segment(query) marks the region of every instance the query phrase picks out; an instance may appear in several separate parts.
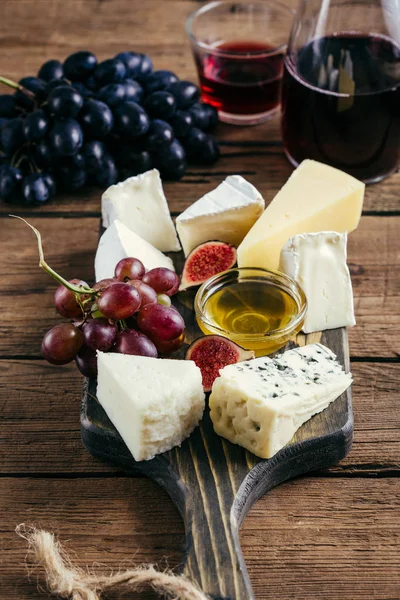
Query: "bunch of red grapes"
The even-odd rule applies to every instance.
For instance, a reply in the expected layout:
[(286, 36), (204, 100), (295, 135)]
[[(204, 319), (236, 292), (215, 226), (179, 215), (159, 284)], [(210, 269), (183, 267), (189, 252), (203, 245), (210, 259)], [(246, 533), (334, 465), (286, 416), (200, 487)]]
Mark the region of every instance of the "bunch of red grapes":
[(88, 377), (95, 377), (97, 373), (97, 362), (96, 351), (112, 352), (153, 357), (170, 354), (180, 348), (184, 340), (185, 323), (178, 311), (171, 304), (171, 298), (178, 290), (180, 282), (178, 275), (170, 269), (161, 267), (146, 271), (142, 261), (130, 256), (119, 261), (115, 269), (114, 278), (100, 280), (91, 289), (85, 281), (74, 279), (69, 281), (72, 290), (61, 284), (57, 289), (55, 295), (55, 306), (60, 315), (72, 321), (56, 325), (45, 334), (42, 344), (42, 354), (48, 362), (58, 365), (66, 364), (74, 360), (81, 373)]

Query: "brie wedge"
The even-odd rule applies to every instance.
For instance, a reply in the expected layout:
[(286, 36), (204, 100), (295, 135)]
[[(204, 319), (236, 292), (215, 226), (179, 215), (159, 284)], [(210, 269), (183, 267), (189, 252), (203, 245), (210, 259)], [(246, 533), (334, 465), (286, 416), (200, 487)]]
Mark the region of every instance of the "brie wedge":
[(148, 460), (158, 454), (180, 445), (190, 435), (201, 419), (205, 408), (205, 396), (202, 385), (202, 378), (200, 370), (193, 361), (185, 360), (158, 359), (148, 357), (98, 352), (98, 373), (97, 398), (124, 441), (136, 461)]
[(264, 199), (255, 187), (239, 175), (229, 176), (216, 188), (205, 195), (179, 215), (176, 220), (177, 229), (185, 255), (186, 256), (197, 246), (205, 241), (216, 240), (227, 242), (237, 246), (263, 212), (265, 204)]
[(122, 182), (111, 186), (102, 194), (102, 213), (103, 227), (108, 228), (114, 220), (118, 219), (135, 233), (162, 252), (177, 251), (181, 249), (163, 189), (159, 171), (153, 169), (135, 177), (131, 177)]

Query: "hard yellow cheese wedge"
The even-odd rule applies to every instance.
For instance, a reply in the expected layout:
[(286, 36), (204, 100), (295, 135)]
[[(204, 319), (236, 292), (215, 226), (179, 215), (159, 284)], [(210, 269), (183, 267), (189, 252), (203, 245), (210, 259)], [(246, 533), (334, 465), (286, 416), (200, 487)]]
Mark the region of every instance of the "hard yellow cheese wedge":
[(298, 234), (328, 230), (342, 232), (354, 230), (358, 225), (362, 209), (365, 185), (346, 173), (316, 161), (305, 160), (298, 167), (245, 237), (238, 249), (238, 267), (260, 267), (274, 270), (278, 269), (281, 249), (289, 238)]

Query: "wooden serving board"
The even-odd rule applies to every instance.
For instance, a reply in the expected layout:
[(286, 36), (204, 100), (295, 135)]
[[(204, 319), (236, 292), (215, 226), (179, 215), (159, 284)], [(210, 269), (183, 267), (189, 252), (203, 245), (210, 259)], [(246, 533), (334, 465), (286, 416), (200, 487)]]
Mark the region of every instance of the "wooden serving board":
[[(306, 472), (331, 466), (347, 455), (351, 447), (353, 431), (353, 420), (350, 388), (328, 407), (303, 425), (289, 444), (269, 460), (260, 459), (244, 449), (225, 440), (214, 433), (207, 407), (200, 425), (180, 447), (157, 456), (150, 461), (136, 462), (96, 399), (96, 380), (87, 380), (84, 387), (81, 414), (81, 428), (83, 443), (93, 455), (118, 464), (132, 472), (140, 472), (153, 479), (166, 490), (182, 515), (186, 532), (186, 550), (181, 570), (213, 598), (224, 600), (251, 600), (255, 598), (241, 551), (239, 540), (239, 528), (251, 506), (266, 492), (284, 481)], [(345, 369), (349, 369), (348, 339), (344, 328), (306, 336), (299, 334), (295, 343), (302, 345), (319, 341), (332, 349)], [(194, 317), (193, 304), (195, 292), (191, 291), (176, 295), (173, 302), (184, 318), (186, 325), (186, 343), (190, 343), (201, 334)], [(171, 254), (180, 272), (183, 259)], [(183, 358), (188, 344), (185, 344), (175, 357)]]

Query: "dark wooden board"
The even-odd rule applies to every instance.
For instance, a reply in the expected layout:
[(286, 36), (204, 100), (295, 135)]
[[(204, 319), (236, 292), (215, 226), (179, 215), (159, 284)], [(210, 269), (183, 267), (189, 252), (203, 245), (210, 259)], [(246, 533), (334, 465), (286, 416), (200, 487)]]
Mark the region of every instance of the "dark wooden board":
[[(182, 570), (207, 593), (216, 598), (236, 600), (254, 600), (254, 595), (240, 547), (239, 528), (250, 508), (267, 491), (285, 481), (306, 472), (331, 466), (347, 455), (350, 450), (353, 434), (353, 419), (351, 401), (351, 390), (347, 391), (324, 411), (311, 419), (300, 428), (291, 442), (271, 459), (264, 460), (216, 435), (207, 408), (201, 424), (181, 447), (162, 454), (149, 461), (135, 462), (126, 446), (96, 399), (96, 380), (87, 380), (84, 386), (81, 417), (82, 440), (89, 451), (94, 455), (150, 477), (166, 490), (182, 515), (186, 533), (186, 550)], [(345, 369), (349, 370), (348, 340), (345, 328), (305, 336), (300, 333), (295, 341), (300, 345), (320, 341), (332, 349)], [(188, 344), (201, 334), (194, 317), (193, 304), (195, 291), (178, 294), (173, 301), (186, 322), (186, 343), (176, 357), (182, 359)], [(174, 258), (179, 273), (182, 260)]]

